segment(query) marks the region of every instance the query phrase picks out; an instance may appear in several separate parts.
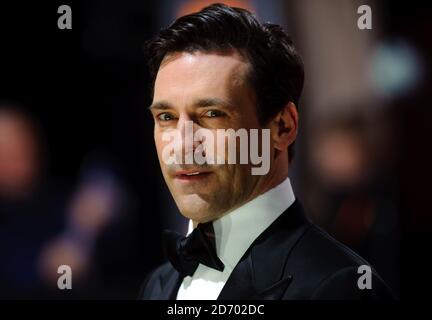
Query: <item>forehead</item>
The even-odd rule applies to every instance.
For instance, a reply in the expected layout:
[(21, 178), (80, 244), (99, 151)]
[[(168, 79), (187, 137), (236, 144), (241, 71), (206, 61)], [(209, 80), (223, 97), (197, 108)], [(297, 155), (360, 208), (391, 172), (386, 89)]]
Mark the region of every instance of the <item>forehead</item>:
[(236, 98), (233, 96), (244, 94), (248, 91), (247, 76), (249, 69), (249, 63), (239, 54), (235, 52), (229, 53), (210, 53), (196, 52), (192, 53), (180, 52), (165, 57), (161, 64), (155, 81), (154, 94), (154, 100), (161, 99), (174, 99), (179, 102), (188, 98), (205, 98), (209, 95), (227, 98)]

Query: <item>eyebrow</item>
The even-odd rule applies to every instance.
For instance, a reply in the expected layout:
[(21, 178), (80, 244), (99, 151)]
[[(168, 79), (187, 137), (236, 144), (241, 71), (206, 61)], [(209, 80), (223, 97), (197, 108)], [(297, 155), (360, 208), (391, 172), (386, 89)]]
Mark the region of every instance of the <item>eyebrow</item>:
[(172, 108), (171, 104), (165, 101), (157, 101), (159, 102), (152, 103), (148, 108), (148, 110), (157, 109), (163, 110), (170, 109)]
[[(198, 108), (203, 108), (217, 106), (221, 106), (227, 108), (233, 108), (233, 105), (230, 103), (218, 98), (205, 98), (203, 99), (199, 99), (195, 101), (192, 105), (197, 107)], [(150, 110), (155, 109), (164, 110), (171, 109), (174, 107), (169, 102), (165, 101), (158, 101), (153, 103), (147, 108)]]
[(200, 99), (193, 104), (197, 106), (197, 107), (201, 107), (206, 108), (204, 107), (220, 106), (228, 108), (233, 108), (233, 105), (230, 103), (221, 99), (217, 98), (206, 98), (204, 99)]

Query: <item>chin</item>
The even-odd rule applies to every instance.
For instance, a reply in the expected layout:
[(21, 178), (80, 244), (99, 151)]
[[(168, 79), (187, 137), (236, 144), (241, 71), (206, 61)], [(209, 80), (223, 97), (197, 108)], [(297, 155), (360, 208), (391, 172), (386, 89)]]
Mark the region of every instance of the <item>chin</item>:
[(176, 201), (178, 207), (182, 215), (187, 218), (195, 221), (199, 223), (204, 223), (215, 219), (218, 216), (210, 208), (212, 207), (197, 195), (188, 195), (183, 197), (183, 199)]
[(191, 210), (190, 208), (186, 208), (182, 210), (180, 210), (180, 211), (183, 216), (196, 222), (201, 223), (205, 223), (211, 221), (215, 219), (215, 216), (211, 214), (205, 213), (202, 211)]

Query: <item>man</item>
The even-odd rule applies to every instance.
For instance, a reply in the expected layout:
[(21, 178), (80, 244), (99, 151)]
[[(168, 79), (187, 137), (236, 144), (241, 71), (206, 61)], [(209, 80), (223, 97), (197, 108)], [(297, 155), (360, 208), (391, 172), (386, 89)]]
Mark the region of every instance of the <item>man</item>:
[[(295, 198), (288, 176), (289, 162), (292, 158), (292, 146), (296, 138), (298, 126), (298, 104), (304, 81), (303, 63), (290, 39), (278, 25), (259, 23), (251, 13), (243, 9), (214, 4), (197, 13), (181, 17), (148, 44), (153, 80), (153, 101), (150, 109), (155, 121), (154, 136), (161, 167), (165, 180), (181, 213), (191, 221), (187, 238), (169, 231), (165, 235), (165, 246), (169, 261), (150, 274), (144, 282), (140, 299), (354, 299), (367, 298), (374, 299), (390, 297), (385, 285), (368, 263), (307, 220), (300, 204)], [(251, 174), (252, 163), (241, 161), (220, 163), (207, 161), (199, 164), (195, 161), (187, 163), (182, 159), (201, 148), (200, 152), (215, 157), (230, 156), (228, 148), (218, 149), (214, 155), (208, 147), (221, 141), (216, 139), (189, 137), (202, 129), (215, 134), (219, 129), (246, 130), (261, 129), (263, 140), (259, 145), (264, 155), (268, 141), (269, 170), (264, 174)], [(180, 132), (180, 141), (173, 142), (165, 137), (174, 131)], [(237, 147), (235, 156), (243, 152)]]

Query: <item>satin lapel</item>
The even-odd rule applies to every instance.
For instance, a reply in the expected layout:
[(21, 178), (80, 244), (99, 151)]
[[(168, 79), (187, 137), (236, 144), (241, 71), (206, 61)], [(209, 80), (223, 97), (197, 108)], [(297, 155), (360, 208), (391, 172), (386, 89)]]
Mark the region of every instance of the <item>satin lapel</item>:
[(293, 279), (293, 275), (285, 274), (285, 266), (289, 255), (296, 242), (310, 225), (308, 221), (305, 217), (300, 203), (296, 200), (278, 219), (255, 240), (234, 269), (227, 281), (217, 300), (250, 299), (268, 299), (275, 300), (280, 299)]

